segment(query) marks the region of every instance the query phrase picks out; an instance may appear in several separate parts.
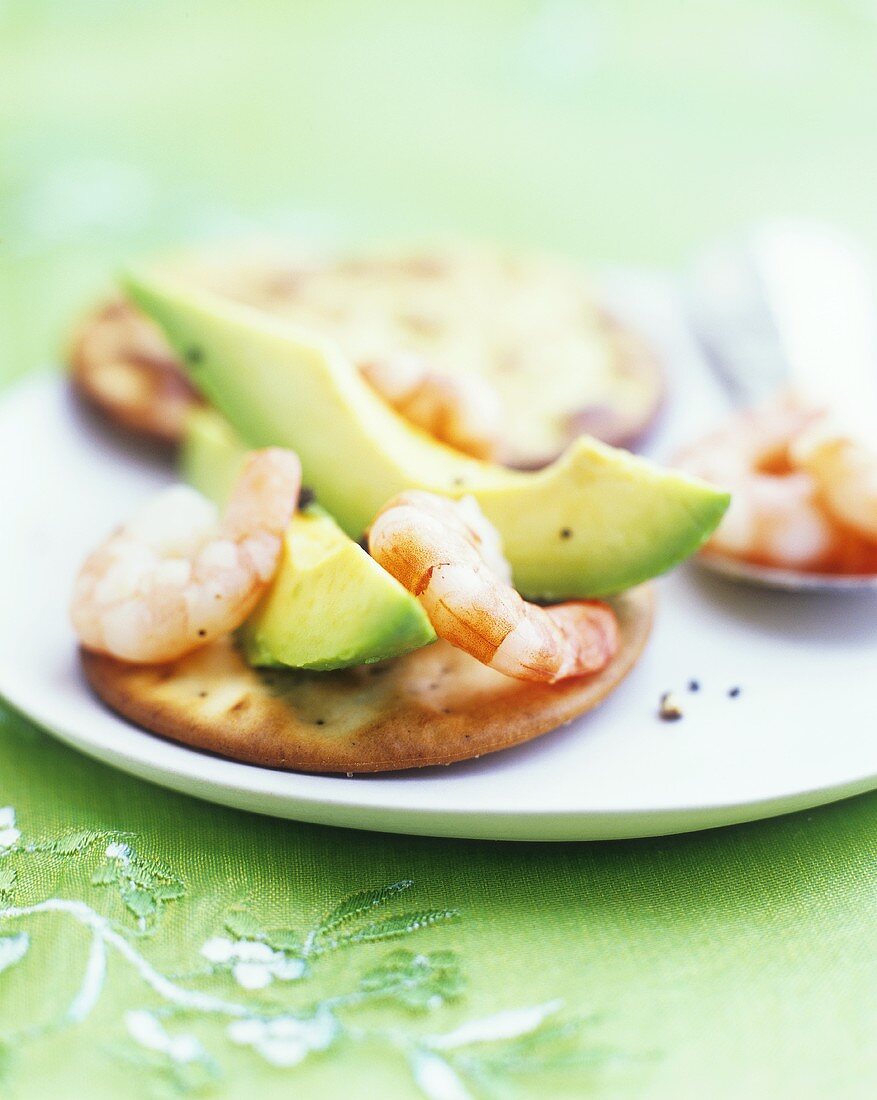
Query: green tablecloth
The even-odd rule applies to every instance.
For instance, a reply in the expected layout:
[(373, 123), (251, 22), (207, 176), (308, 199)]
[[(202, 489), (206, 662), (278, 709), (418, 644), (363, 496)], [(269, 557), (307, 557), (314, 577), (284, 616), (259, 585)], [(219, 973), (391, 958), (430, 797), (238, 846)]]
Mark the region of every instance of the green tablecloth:
[[(179, 1094), (460, 1098), (469, 1095), (641, 1097), (871, 1097), (877, 1087), (877, 893), (874, 886), (877, 798), (866, 797), (785, 819), (688, 837), (598, 845), (517, 846), (370, 835), (254, 818), (161, 791), (78, 756), (0, 706), (0, 1094), (31, 1100)], [(835, 216), (876, 242), (874, 108), (877, 20), (868, 4), (766, 2), (662, 3), (332, 3), (7, 0), (0, 13), (0, 377), (9, 379), (50, 356), (69, 313), (126, 255), (174, 239), (264, 228), (324, 239), (465, 232), (557, 247), (605, 259), (680, 260), (704, 236), (778, 210)]]
[[(21, 844), (39, 847), (0, 859), (0, 876), (16, 871), (14, 895), (3, 901), (26, 911), (51, 899), (68, 899), (63, 909), (1, 921), (0, 969), (29, 944), (26, 955), (0, 974), (0, 1024), (4, 1041), (2, 1094), (24, 1098), (146, 1096), (205, 1081), (208, 1095), (417, 1097), (412, 1067), (439, 1056), (466, 1083), (421, 1090), (441, 1100), (469, 1095), (643, 1097), (872, 1097), (877, 1079), (877, 893), (877, 797), (867, 797), (771, 822), (670, 839), (562, 846), (497, 844), (372, 835), (251, 817), (163, 792), (84, 759), (5, 712), (0, 723), (0, 790), (15, 809)], [(433, 912), (432, 925), (384, 942), (355, 942), (307, 959), (305, 973), (296, 959), (309, 929), (349, 895), (408, 881), (414, 884), (317, 939), (323, 945), (394, 915)], [(249, 1006), (289, 1006), (304, 1017), (272, 1034), (201, 1006), (172, 1012), (178, 988)], [(93, 935), (86, 922), (118, 921), (124, 946), (106, 942), (106, 980), (94, 979), (94, 1009), (87, 994)], [(235, 975), (228, 940), (267, 929), (272, 946)], [(451, 1036), (462, 1027), (497, 1040), (435, 1049), (422, 1036)], [(331, 1007), (362, 988), (363, 978), (387, 997)], [(547, 1014), (542, 1043), (529, 1034), (541, 1005)], [(170, 993), (145, 965), (177, 983)]]

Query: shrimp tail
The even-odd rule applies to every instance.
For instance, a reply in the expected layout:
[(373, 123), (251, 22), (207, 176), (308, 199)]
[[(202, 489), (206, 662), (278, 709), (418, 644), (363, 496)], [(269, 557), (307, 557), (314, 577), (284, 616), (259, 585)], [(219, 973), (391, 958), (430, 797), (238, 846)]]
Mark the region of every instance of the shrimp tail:
[(596, 601), (576, 601), (547, 608), (546, 613), (565, 639), (563, 648), (564, 658), (555, 680), (590, 674), (602, 669), (617, 652), (620, 644), (620, 634), (617, 616), (609, 605)]

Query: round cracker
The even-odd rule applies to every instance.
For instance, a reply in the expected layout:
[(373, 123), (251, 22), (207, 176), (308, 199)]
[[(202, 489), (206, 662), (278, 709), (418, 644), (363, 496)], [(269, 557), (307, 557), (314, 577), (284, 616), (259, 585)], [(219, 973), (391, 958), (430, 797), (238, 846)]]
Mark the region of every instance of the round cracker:
[(600, 322), (610, 364), (610, 377), (615, 379), (616, 389), (614, 401), (607, 386), (607, 392), (610, 396), (602, 402), (596, 400), (573, 413), (566, 426), (570, 440), (581, 434), (589, 434), (612, 446), (632, 448), (642, 441), (657, 418), (665, 398), (665, 384), (662, 370), (655, 354), (640, 334), (628, 328), (609, 312), (600, 311)]
[(203, 403), (186, 376), (158, 328), (122, 299), (116, 298), (101, 306), (82, 320), (72, 338), (69, 353), (72, 380), (79, 393), (114, 424), (128, 432), (166, 445), (176, 445), (182, 438), (186, 419), (192, 408)]
[[(641, 338), (600, 309), (588, 284), (574, 267), (536, 256), (517, 257), (486, 249), (455, 249), (291, 261), (274, 256), (217, 256), (175, 261), (174, 269), (196, 283), (335, 338), (354, 363), (368, 363), (402, 353), (419, 357), (432, 372), (479, 377), (497, 392), (503, 415), (499, 461), (520, 468), (538, 468), (554, 459), (583, 431), (614, 445), (631, 446), (653, 422), (663, 398), (665, 382), (655, 357)], [(163, 390), (151, 388), (152, 368), (160, 362), (164, 380), (183, 371), (158, 332), (143, 318), (116, 302), (88, 318), (79, 330), (73, 353), (74, 381), (119, 424), (155, 435), (155, 424), (179, 439), (183, 423), (176, 404), (165, 410)], [(140, 390), (153, 393), (156, 406), (152, 418), (138, 392), (137, 376), (146, 375)], [(124, 391), (134, 392), (126, 403)]]
[(244, 762), (274, 768), (321, 773), (360, 773), (392, 771), (466, 760), (528, 741), (575, 719), (600, 704), (632, 669), (648, 638), (653, 618), (653, 595), (645, 585), (614, 601), (621, 629), (621, 647), (612, 662), (600, 673), (550, 686), (508, 679), (442, 641), (390, 661), (331, 672), (257, 670), (248, 666), (230, 639), (219, 641), (167, 666), (136, 666), (83, 650), (80, 655), (87, 679), (98, 696), (114, 711), (147, 730), (184, 744)]

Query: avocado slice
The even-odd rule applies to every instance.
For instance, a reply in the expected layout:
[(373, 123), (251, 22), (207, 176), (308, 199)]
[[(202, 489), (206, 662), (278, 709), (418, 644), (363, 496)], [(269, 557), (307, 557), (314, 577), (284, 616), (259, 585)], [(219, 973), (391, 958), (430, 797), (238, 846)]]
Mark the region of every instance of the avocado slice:
[(310, 505), (295, 515), (286, 534), (279, 570), (271, 588), (237, 634), (248, 662), (255, 666), (327, 670), (371, 663), (416, 649), (436, 640), (436, 635), (420, 602), (343, 532), (332, 518), (317, 505)]
[(262, 312), (145, 272), (127, 277), (126, 288), (132, 299), (162, 328), (197, 386), (250, 446), (282, 445), (298, 451), (306, 482), (347, 533), (358, 539), (380, 507), (394, 494), (411, 487), (457, 496), (471, 493), (501, 534), (519, 591), (532, 598), (600, 597), (615, 594), (669, 569), (699, 548), (720, 522), (730, 495), (690, 476), (663, 468), (583, 435), (553, 464), (537, 472), (516, 471), (471, 459), (443, 446), (406, 422), (378, 397), (334, 343)]
[(244, 462), (248, 449), (226, 420), (213, 409), (205, 406), (191, 410), (186, 418), (179, 453), (179, 467), (184, 480), (220, 507), (224, 507)]
[[(285, 537), (280, 564), (271, 588), (238, 632), (238, 638), (249, 664), (256, 666), (326, 670), (370, 663), (398, 655), (435, 641), (436, 635), (420, 602), (342, 531), (323, 509), (313, 503), (295, 514)], [(188, 416), (181, 456), (182, 473), (193, 486), (221, 506), (226, 502), (247, 450), (231, 428), (215, 411), (200, 408)]]

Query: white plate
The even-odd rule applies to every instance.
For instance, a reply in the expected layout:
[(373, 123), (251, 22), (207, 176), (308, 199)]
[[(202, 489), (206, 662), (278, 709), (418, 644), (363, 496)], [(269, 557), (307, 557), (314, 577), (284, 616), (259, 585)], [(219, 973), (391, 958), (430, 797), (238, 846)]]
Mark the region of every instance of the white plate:
[[(349, 779), (285, 773), (232, 762), (160, 740), (112, 715), (89, 694), (80, 674), (66, 609), (72, 578), (86, 550), (155, 487), (170, 479), (169, 469), (143, 453), (133, 456), (82, 415), (56, 377), (39, 377), (7, 393), (0, 407), (0, 693), (44, 728), (93, 757), (167, 787), (238, 808), (319, 823), (423, 834), (522, 840), (602, 839), (661, 834), (744, 821), (814, 805), (877, 787), (877, 700), (870, 677), (877, 666), (877, 600), (872, 596), (819, 596), (747, 590), (688, 568), (661, 583), (657, 629), (645, 656), (628, 680), (596, 713), (532, 743), (469, 763), (390, 776)], [(689, 362), (684, 415), (662, 427), (664, 447), (710, 416), (716, 399), (707, 380)], [(655, 717), (660, 694), (671, 687), (683, 695), (685, 718), (664, 724)], [(702, 685), (696, 694), (685, 690), (691, 678)], [(740, 685), (740, 697), (729, 698), (728, 689)]]

